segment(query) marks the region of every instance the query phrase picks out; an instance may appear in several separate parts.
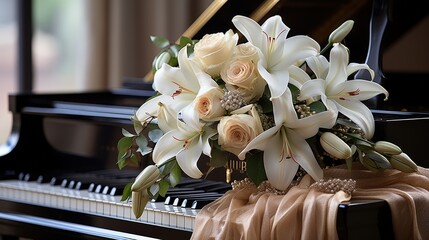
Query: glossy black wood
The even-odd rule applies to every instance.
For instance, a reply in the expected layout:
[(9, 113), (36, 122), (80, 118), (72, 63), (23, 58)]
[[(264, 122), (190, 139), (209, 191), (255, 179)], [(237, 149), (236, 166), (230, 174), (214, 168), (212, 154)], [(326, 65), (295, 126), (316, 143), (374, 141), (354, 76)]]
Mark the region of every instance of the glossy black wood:
[[(80, 173), (90, 171), (116, 168), (116, 144), (121, 135), (121, 128), (132, 128), (130, 117), (134, 112), (152, 93), (145, 90), (133, 90), (122, 89), (112, 92), (101, 92), (70, 94), (19, 94), (10, 96), (10, 108), (14, 117), (14, 131), (10, 137), (17, 137), (9, 146), (10, 151), (0, 156), (0, 169), (4, 178), (11, 177), (23, 171), (64, 171)], [(67, 222), (77, 223), (107, 229), (130, 232), (147, 236), (176, 239), (179, 233), (164, 227), (136, 223), (87, 214), (43, 207), (38, 207), (22, 203), (0, 200), (0, 208), (2, 212), (35, 216)], [(362, 216), (360, 209), (369, 208), (382, 213), (390, 211), (383, 201), (349, 205), (340, 205), (337, 223), (348, 223), (339, 228), (341, 237), (348, 236), (347, 233), (355, 231), (356, 223), (362, 222), (374, 221), (371, 230), (365, 231), (376, 237), (373, 231), (385, 233), (386, 229), (379, 226), (378, 222), (387, 223), (391, 222), (389, 214), (378, 214), (376, 219), (372, 215)], [(7, 219), (3, 219), (4, 233), (0, 227), (0, 234), (10, 235), (12, 230), (27, 224), (13, 221), (6, 225)], [(61, 234), (64, 230), (39, 226), (42, 234), (47, 234), (51, 231)], [(219, 181), (224, 180), (224, 172), (210, 175)], [(183, 231), (186, 238), (190, 236), (189, 232)], [(143, 162), (143, 167), (150, 162)], [(343, 239), (351, 239), (349, 236)]]

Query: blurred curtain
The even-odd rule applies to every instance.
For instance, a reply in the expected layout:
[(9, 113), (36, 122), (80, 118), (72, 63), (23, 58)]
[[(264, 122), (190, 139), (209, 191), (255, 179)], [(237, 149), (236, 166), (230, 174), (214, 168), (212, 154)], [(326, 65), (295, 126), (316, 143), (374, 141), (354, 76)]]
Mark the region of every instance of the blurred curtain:
[(87, 39), (84, 44), (85, 54), (82, 64), (85, 68), (83, 79), (86, 89), (110, 89), (120, 87), (123, 79), (127, 77), (142, 78), (150, 71), (152, 59), (159, 52), (150, 41), (150, 35), (167, 37), (171, 42), (175, 41), (211, 2), (211, 0), (182, 0), (178, 1), (160, 0), (155, 1), (151, 0), (92, 0), (85, 2), (85, 16)]

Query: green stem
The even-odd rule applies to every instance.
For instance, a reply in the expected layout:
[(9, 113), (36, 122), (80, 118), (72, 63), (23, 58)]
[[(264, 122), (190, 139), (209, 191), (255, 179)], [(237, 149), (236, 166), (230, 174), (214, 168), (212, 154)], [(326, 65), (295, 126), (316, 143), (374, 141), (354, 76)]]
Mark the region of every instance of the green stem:
[(372, 146), (374, 146), (374, 143), (368, 140), (363, 138), (357, 137), (355, 135), (345, 132), (339, 130), (331, 129), (330, 130), (330, 131), (337, 132), (345, 135), (351, 138), (365, 142), (371, 145)]
[(159, 165), (155, 165), (159, 168), (160, 168), (169, 163), (176, 160), (176, 157), (173, 157), (165, 161)]
[(320, 55), (322, 55), (334, 44), (330, 42), (320, 51)]

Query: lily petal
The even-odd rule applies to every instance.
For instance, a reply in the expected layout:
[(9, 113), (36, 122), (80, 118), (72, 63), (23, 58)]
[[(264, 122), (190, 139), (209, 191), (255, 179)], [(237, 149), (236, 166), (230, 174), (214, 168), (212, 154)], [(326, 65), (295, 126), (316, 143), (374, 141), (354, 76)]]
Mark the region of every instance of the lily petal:
[(284, 153), (284, 149), (288, 143), (286, 136), (282, 136), (281, 131), (279, 131), (274, 135), (273, 135), (266, 146), (264, 150), (264, 165), (267, 177), (271, 185), (277, 189), (282, 190), (286, 190), (292, 181), (299, 167), (298, 163), (294, 161), (285, 154)]
[(363, 69), (367, 70), (370, 74), (372, 79), (374, 78), (374, 74), (375, 74), (373, 70), (366, 64), (350, 63), (347, 67), (347, 74), (350, 75), (359, 70)]
[(241, 32), (246, 39), (254, 45), (256, 46), (260, 46), (261, 45), (261, 41), (264, 37), (260, 34), (262, 30), (261, 26), (256, 22), (252, 19), (244, 16), (236, 15), (238, 16), (233, 17), (232, 22), (237, 29), (237, 30)]
[(285, 92), (288, 87), (289, 77), (289, 72), (285, 69), (278, 71), (273, 72), (273, 71), (269, 72), (263, 65), (262, 67), (262, 61), (259, 61), (257, 65), (259, 73), (260, 74), (262, 78), (264, 78), (268, 85), (271, 93), (271, 99), (279, 97), (279, 96)]
[(267, 147), (265, 146), (269, 145), (273, 138), (282, 126), (278, 125), (266, 130), (253, 139), (242, 151), (238, 156), (240, 160), (244, 160), (245, 158), (246, 153), (253, 149), (257, 149), (262, 151)]
[(361, 102), (357, 101), (352, 101), (342, 100), (337, 102), (338, 111), (346, 116), (360, 127), (365, 134), (366, 139), (372, 139), (375, 129), (375, 125), (373, 115), (369, 108)]
[(339, 85), (338, 88), (343, 90), (336, 95), (341, 96), (346, 99), (357, 100), (362, 101), (367, 100), (379, 94), (385, 94), (385, 101), (389, 95), (386, 89), (377, 83), (366, 80), (350, 80)]
[(158, 113), (159, 106), (158, 104), (159, 102), (170, 103), (172, 102), (172, 98), (168, 96), (162, 95), (154, 97), (148, 100), (142, 105), (139, 107), (135, 114), (137, 118), (140, 122), (145, 122), (148, 118), (152, 117), (156, 117)]
[(298, 100), (303, 101), (301, 100), (305, 100), (309, 98), (316, 97), (323, 95), (325, 95), (326, 81), (322, 79), (312, 79), (314, 80), (307, 81), (301, 88), (300, 93), (298, 97)]
[(291, 66), (288, 68), (290, 76), (289, 77), (289, 82), (298, 88), (301, 88), (304, 83), (312, 79), (310, 77), (303, 69), (293, 65)]
[(176, 158), (179, 165), (182, 170), (189, 176), (193, 178), (201, 178), (203, 174), (202, 173), (199, 169), (197, 165), (197, 163), (201, 155), (203, 147), (203, 143), (201, 137), (200, 137), (196, 139), (192, 139), (192, 143), (187, 146), (188, 147), (183, 148), (177, 153)]
[(315, 73), (316, 77), (320, 79), (326, 79), (327, 74), (329, 69), (329, 63), (327, 59), (322, 55), (318, 55), (316, 56), (312, 56), (307, 58), (306, 61), (311, 70)]
[(319, 180), (323, 178), (323, 172), (316, 159), (315, 158), (313, 153), (310, 147), (303, 136), (291, 129), (287, 129), (287, 134), (291, 148), (293, 151), (293, 158), (315, 181)]
[(164, 132), (168, 132), (169, 131), (177, 128), (177, 119), (178, 115), (179, 114), (168, 107), (172, 105), (167, 105), (160, 102), (159, 103), (159, 110), (158, 117), (157, 119), (159, 128)]
[(157, 164), (161, 164), (171, 158), (176, 156), (179, 151), (183, 148), (183, 142), (177, 140), (180, 139), (186, 139), (187, 137), (188, 136), (184, 135), (178, 131), (175, 130), (171, 130), (163, 135), (158, 141), (154, 148), (153, 153), (153, 161)]
[(298, 61), (302, 59), (306, 59), (308, 57), (317, 55), (320, 51), (320, 45), (313, 39), (307, 36), (300, 35), (296, 36), (290, 37), (285, 40), (285, 46), (283, 54), (283, 57), (286, 61), (286, 65), (293, 65)]

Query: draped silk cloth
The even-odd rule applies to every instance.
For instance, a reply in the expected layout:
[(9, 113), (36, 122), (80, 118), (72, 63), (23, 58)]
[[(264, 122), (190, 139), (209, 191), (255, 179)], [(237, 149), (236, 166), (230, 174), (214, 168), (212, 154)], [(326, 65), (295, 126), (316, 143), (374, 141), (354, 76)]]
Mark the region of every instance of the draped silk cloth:
[(279, 239), (338, 239), (336, 227), (336, 216), (338, 205), (342, 201), (365, 199), (383, 199), (387, 201), (392, 213), (392, 223), (394, 230), (395, 239), (429, 239), (429, 169), (419, 167), (417, 173), (404, 173), (396, 170), (390, 169), (377, 173), (362, 169), (355, 169), (350, 171), (342, 167), (332, 168), (324, 170), (324, 179), (336, 178), (356, 180), (356, 189), (351, 196), (343, 191), (339, 191), (333, 194), (321, 192), (309, 186), (314, 182), (309, 175), (304, 176), (298, 185), (294, 186), (284, 195), (279, 195), (269, 192), (261, 192), (253, 185), (247, 185), (243, 188), (236, 188), (226, 193), (223, 197), (204, 207), (197, 215), (192, 239)]

